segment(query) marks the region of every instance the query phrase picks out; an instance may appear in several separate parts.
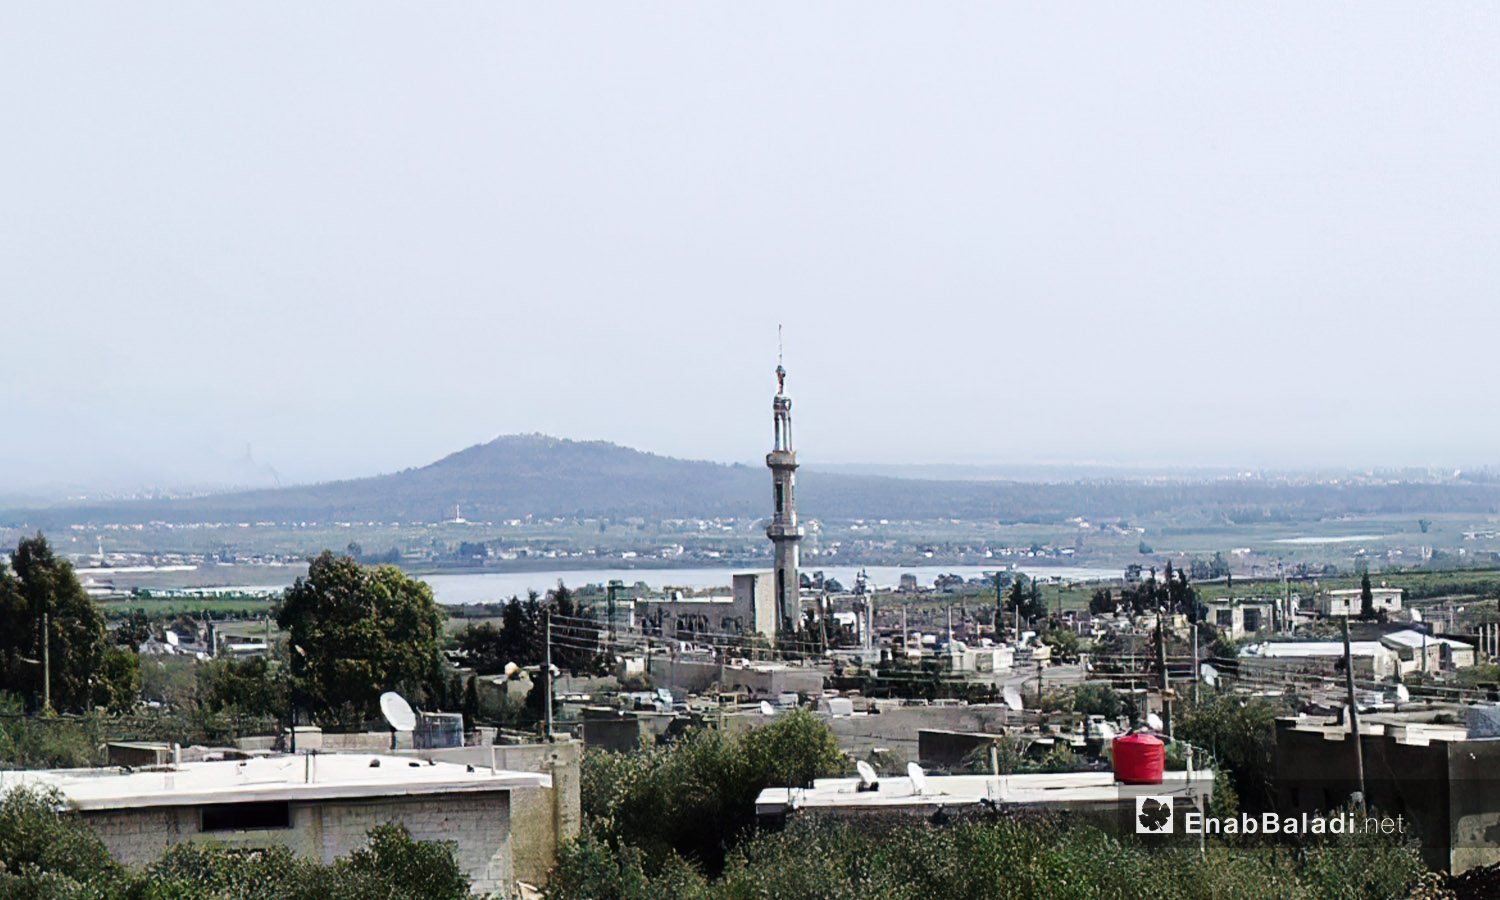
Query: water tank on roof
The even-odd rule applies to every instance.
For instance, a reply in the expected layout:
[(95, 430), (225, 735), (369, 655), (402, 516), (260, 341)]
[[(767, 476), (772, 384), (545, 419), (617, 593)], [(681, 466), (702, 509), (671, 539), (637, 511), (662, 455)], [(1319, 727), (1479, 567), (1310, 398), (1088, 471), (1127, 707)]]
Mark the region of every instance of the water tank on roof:
[(458, 713), (421, 713), (413, 736), (416, 749), (443, 749), (464, 747), (463, 715)]
[(1111, 756), (1113, 770), (1118, 781), (1127, 784), (1154, 785), (1163, 783), (1165, 745), (1156, 737), (1145, 734), (1130, 734), (1115, 739), (1112, 743)]

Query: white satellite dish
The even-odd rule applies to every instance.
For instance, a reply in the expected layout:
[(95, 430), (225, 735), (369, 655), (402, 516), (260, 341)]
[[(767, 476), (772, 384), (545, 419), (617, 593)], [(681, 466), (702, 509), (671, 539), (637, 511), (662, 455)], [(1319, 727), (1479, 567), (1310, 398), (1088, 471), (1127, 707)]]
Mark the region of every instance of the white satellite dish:
[(760, 715), (769, 717), (775, 715), (775, 708), (767, 701), (762, 700), (759, 705)]
[(392, 729), (396, 731), (414, 731), (417, 723), (416, 716), (407, 701), (395, 692), (386, 692), (379, 697), (379, 705), (383, 716)]
[(1161, 731), (1164, 727), (1161, 719), (1156, 713), (1148, 713), (1146, 717), (1146, 723), (1148, 728), (1154, 731)]
[(1008, 685), (1004, 687), (1002, 694), (1004, 702), (1011, 710), (1018, 711), (1023, 710), (1024, 705), (1021, 697), (1016, 687), (1012, 685)]
[(1420, 610), (1413, 608), (1411, 611), (1411, 621), (1415, 623), (1419, 623), (1423, 621)]
[(872, 786), (877, 782), (878, 778), (877, 772), (869, 763), (859, 759), (856, 763), (856, 769), (863, 786), (868, 787)]
[(511, 678), (521, 669), (515, 662), (508, 662), (503, 669), (503, 674), (507, 680)]
[(1200, 674), (1203, 681), (1212, 687), (1216, 685), (1219, 673), (1213, 666), (1205, 662), (1200, 665)]
[(920, 766), (914, 762), (909, 762), (907, 766), (907, 773), (912, 785), (914, 791), (917, 795), (921, 795), (925, 793), (926, 781), (925, 782), (926, 774)]
[(1397, 684), (1395, 691), (1396, 699), (1402, 703), (1410, 702), (1410, 694), (1408, 688), (1403, 684)]

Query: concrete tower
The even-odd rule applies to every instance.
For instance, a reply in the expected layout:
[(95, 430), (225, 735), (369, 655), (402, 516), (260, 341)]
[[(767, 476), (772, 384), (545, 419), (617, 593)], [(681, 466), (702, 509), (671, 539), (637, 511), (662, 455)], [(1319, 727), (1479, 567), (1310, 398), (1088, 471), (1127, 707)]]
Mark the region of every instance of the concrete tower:
[(775, 589), (778, 631), (788, 632), (796, 628), (801, 618), (798, 566), (799, 544), (805, 530), (798, 523), (795, 504), (795, 471), (797, 467), (792, 437), (791, 400), (784, 393), (785, 369), (779, 364), (777, 368), (778, 391), (773, 400), (774, 438), (773, 450), (767, 454), (766, 463), (772, 472), (774, 503), (774, 513), (766, 529), (775, 551)]

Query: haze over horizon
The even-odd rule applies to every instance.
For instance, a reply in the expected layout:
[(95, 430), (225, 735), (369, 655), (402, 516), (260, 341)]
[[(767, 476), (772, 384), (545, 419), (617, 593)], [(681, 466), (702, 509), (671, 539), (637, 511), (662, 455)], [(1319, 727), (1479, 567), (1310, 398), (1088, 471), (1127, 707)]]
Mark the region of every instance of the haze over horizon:
[(0, 31), (6, 216), (0, 223), (6, 350), (0, 357), (0, 492), (225, 484), (274, 470), (285, 484), (355, 477), (422, 465), (500, 434), (537, 432), (693, 459), (755, 462), (768, 446), (779, 322), (803, 464), (1070, 464), (1258, 468), (1469, 466), (1500, 462), (1500, 435), (1488, 411), (1500, 244), (1500, 8), (1479, 6), (1093, 7), (886, 4), (370, 7), (333, 5), (16, 6)]

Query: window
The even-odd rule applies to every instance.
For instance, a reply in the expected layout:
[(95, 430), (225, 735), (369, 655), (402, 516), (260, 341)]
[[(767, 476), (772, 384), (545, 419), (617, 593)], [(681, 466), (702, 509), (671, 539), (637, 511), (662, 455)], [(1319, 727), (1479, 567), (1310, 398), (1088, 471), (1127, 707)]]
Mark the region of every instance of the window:
[(782, 483), (776, 481), (775, 486), (775, 509), (778, 516), (783, 515), (785, 510), (784, 503), (784, 487)]
[(286, 802), (248, 802), (208, 805), (201, 808), (200, 831), (205, 832), (281, 829), (291, 828), (290, 805)]
[(1218, 627), (1225, 628), (1232, 628), (1232, 611), (1228, 610), (1216, 610), (1216, 623)]

